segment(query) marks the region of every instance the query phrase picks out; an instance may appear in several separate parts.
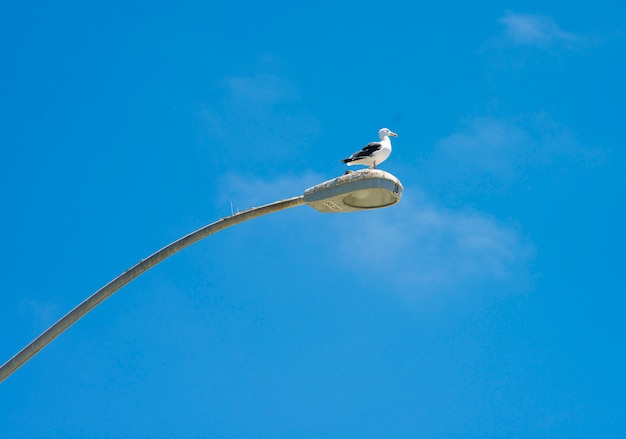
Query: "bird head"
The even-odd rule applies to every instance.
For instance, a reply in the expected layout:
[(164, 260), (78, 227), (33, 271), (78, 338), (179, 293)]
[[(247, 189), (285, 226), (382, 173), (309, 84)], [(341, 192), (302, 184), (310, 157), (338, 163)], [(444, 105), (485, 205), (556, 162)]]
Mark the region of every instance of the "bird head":
[(387, 128), (383, 128), (379, 130), (379, 137), (381, 140), (386, 136), (392, 136), (396, 137), (398, 135)]

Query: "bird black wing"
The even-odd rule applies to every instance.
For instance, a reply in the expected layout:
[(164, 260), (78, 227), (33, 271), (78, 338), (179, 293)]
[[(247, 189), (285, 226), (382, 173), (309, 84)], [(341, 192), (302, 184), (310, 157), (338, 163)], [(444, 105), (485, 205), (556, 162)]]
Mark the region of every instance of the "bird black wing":
[(350, 157), (353, 159), (358, 159), (363, 157), (367, 157), (371, 155), (382, 148), (382, 146), (381, 142), (372, 142), (370, 143), (369, 143), (359, 151), (355, 153)]

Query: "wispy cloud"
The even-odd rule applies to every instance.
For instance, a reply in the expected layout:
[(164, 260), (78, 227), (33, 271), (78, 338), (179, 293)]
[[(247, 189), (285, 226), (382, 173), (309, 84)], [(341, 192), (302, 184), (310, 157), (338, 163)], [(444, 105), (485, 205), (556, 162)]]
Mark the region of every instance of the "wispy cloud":
[[(338, 246), (332, 258), (355, 279), (367, 282), (373, 278), (384, 278), (387, 284), (411, 296), (429, 295), (452, 290), (494, 286), (507, 291), (528, 291), (531, 283), (529, 268), (534, 252), (533, 244), (512, 224), (505, 224), (486, 214), (471, 210), (454, 210), (440, 207), (416, 187), (412, 187), (400, 204), (386, 209), (345, 215), (350, 221), (316, 221), (316, 233), (327, 237)], [(328, 179), (312, 172), (307, 172), (302, 175), (269, 180), (235, 174), (228, 176), (223, 180), (233, 198), (249, 207), (302, 193), (305, 189)], [(311, 228), (305, 224), (293, 227)], [(371, 260), (379, 261), (372, 265)]]
[(235, 173), (226, 174), (221, 180), (220, 196), (218, 202), (222, 205), (233, 203), (233, 209), (237, 210), (241, 210), (295, 196), (302, 195), (306, 189), (328, 179), (312, 171), (305, 171), (297, 175), (285, 175), (272, 180), (263, 179), (253, 175), (247, 175)]
[(234, 76), (223, 79), (222, 83), (226, 89), (226, 101), (228, 105), (239, 107), (243, 107), (247, 110), (253, 109), (262, 110), (267, 110), (279, 104), (296, 100), (298, 96), (296, 87), (285, 78), (273, 73), (256, 73), (250, 76)]
[(451, 161), (453, 166), (464, 168), (464, 174), (469, 171), (483, 174), (487, 172), (494, 174), (503, 179), (507, 179), (515, 176), (516, 170), (521, 162), (525, 161), (530, 149), (534, 148), (534, 141), (525, 130), (510, 121), (488, 117), (479, 117), (470, 120), (462, 130), (440, 140), (437, 149), (438, 154)]
[(435, 153), (428, 164), (434, 179), (444, 178), (448, 181), (462, 180), (464, 186), (483, 185), (487, 181), (498, 183), (501, 189), (506, 189), (507, 185), (517, 183), (529, 177), (530, 171), (539, 170), (543, 176), (594, 165), (603, 161), (603, 155), (600, 149), (582, 145), (571, 130), (555, 121), (546, 112), (539, 112), (531, 115), (512, 118), (478, 117), (467, 120), (459, 131), (440, 140), (437, 145)]
[(58, 305), (49, 302), (45, 302), (33, 299), (25, 299), (20, 302), (18, 311), (19, 315), (30, 319), (37, 328), (43, 326), (50, 325), (54, 322), (56, 318), (60, 317)]
[(282, 112), (280, 107), (297, 101), (297, 88), (286, 79), (275, 73), (255, 73), (249, 76), (232, 76), (223, 78), (216, 84), (219, 92), (209, 106), (201, 112), (201, 117), (216, 136), (223, 136), (238, 127), (241, 133), (241, 128), (254, 123), (264, 122), (265, 126), (278, 113)]
[[(514, 225), (505, 224), (486, 214), (470, 210), (452, 210), (438, 206), (423, 194), (416, 196), (405, 196), (400, 204), (375, 214), (361, 215), (351, 226), (352, 231), (343, 231), (344, 264), (352, 269), (355, 276), (371, 277), (384, 275), (391, 283), (401, 287), (410, 295), (422, 296), (449, 291), (462, 291), (478, 286), (485, 288), (493, 287), (512, 292), (527, 291), (532, 283), (529, 266), (534, 254), (534, 246)], [(363, 270), (362, 264), (354, 263), (355, 251), (377, 261), (377, 264), (367, 264), (367, 270)], [(359, 230), (359, 241), (354, 239), (354, 230)], [(410, 192), (419, 194), (419, 188), (412, 188)]]
[(569, 48), (574, 48), (583, 43), (584, 38), (574, 33), (563, 30), (552, 18), (546, 16), (508, 12), (498, 20), (505, 28), (505, 35), (506, 39), (514, 44), (519, 45), (545, 47), (556, 45), (562, 45)]
[(205, 130), (207, 147), (212, 150), (218, 145), (230, 158), (248, 166), (273, 166), (271, 158), (285, 156), (285, 150), (294, 150), (291, 160), (297, 163), (302, 151), (309, 147), (317, 135), (319, 128), (316, 119), (310, 116), (301, 102), (297, 86), (278, 68), (269, 66), (247, 75), (224, 77), (213, 84), (217, 92), (198, 115)]

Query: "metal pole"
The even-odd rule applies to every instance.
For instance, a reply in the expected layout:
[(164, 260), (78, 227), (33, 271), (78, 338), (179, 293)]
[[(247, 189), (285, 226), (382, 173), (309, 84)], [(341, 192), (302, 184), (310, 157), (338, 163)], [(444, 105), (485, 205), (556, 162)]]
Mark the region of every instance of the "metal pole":
[(3, 381), (78, 320), (122, 287), (155, 265), (177, 252), (210, 235), (242, 222), (267, 214), (304, 204), (304, 195), (249, 209), (221, 219), (175, 241), (132, 267), (93, 294), (54, 324), (4, 364), (0, 368), (0, 382)]

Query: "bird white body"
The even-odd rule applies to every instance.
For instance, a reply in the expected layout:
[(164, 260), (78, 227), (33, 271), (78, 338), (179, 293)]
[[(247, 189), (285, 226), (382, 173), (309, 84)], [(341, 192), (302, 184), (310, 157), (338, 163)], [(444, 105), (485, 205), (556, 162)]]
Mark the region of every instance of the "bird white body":
[(383, 128), (379, 132), (380, 141), (367, 144), (363, 149), (354, 153), (349, 157), (341, 161), (349, 166), (358, 165), (363, 165), (375, 168), (389, 157), (392, 151), (390, 136), (398, 136), (387, 128)]
[(392, 151), (391, 142), (389, 137), (385, 136), (380, 142), (381, 148), (375, 151), (369, 155), (358, 158), (356, 158), (352, 161), (345, 163), (349, 166), (358, 165), (364, 165), (372, 167), (372, 166), (381, 164), (384, 161), (389, 157)]

